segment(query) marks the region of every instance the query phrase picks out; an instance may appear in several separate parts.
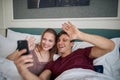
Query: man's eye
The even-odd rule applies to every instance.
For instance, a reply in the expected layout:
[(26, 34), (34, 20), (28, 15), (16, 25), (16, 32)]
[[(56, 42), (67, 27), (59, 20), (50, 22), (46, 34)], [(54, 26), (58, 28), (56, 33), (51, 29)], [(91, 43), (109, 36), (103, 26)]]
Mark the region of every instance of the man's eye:
[(60, 40), (57, 40), (57, 42), (60, 42)]
[(69, 40), (66, 39), (62, 41), (66, 42)]

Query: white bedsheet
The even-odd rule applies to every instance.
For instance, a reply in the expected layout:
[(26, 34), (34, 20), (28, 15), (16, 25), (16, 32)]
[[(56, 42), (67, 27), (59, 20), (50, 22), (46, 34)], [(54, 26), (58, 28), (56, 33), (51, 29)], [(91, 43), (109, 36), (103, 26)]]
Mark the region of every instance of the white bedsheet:
[[(110, 76), (105, 74), (98, 73), (91, 70), (87, 70), (79, 68), (75, 68), (75, 69), (68, 70), (64, 72), (59, 76), (55, 79), (58, 80), (120, 80), (120, 76), (117, 76), (120, 75), (119, 70), (120, 70), (120, 67), (118, 62), (116, 66), (119, 68), (116, 68), (115, 72), (114, 70), (114, 74), (118, 74), (116, 76), (112, 77), (114, 76)], [(0, 80), (22, 80), (22, 79), (17, 70), (15, 64), (11, 61), (4, 58), (0, 58)], [(118, 71), (116, 71), (117, 69)]]
[(73, 68), (75, 69), (72, 69), (65, 71), (54, 80), (116, 80), (111, 77), (100, 73), (98, 73), (96, 72), (91, 70), (78, 68)]
[(13, 62), (4, 58), (0, 58), (0, 80), (22, 80), (22, 78), (19, 74), (15, 65)]
[[(108, 76), (112, 77), (112, 78), (114, 78), (114, 79), (112, 79), (112, 80), (120, 80), (120, 53), (119, 53), (119, 48), (120, 48), (120, 38), (113, 38), (112, 40), (115, 42), (116, 46), (115, 49), (109, 53), (99, 58), (94, 61), (94, 65), (103, 65), (104, 66), (104, 73), (103, 74), (100, 74), (95, 72), (94, 74), (97, 74), (97, 75), (87, 76), (86, 78), (85, 75), (83, 76), (83, 73), (85, 74), (85, 72), (79, 73), (79, 71), (81, 71), (81, 70), (76, 70), (77, 72), (73, 73), (71, 70), (72, 74), (68, 72), (67, 71), (64, 73), (62, 74), (56, 80), (90, 80), (90, 79), (88, 79), (88, 77), (91, 77), (91, 80), (96, 80), (96, 77), (99, 77), (99, 79), (97, 79), (97, 80), (104, 80), (104, 79), (101, 79), (103, 77), (103, 78), (109, 78)], [(3, 56), (0, 56), (0, 80), (21, 80), (22, 79), (21, 76), (19, 74), (14, 64), (12, 61), (9, 61), (9, 60), (5, 59), (5, 55), (7, 55), (8, 54), (0, 53), (0, 55), (4, 55), (4, 57)], [(2, 49), (5, 49), (4, 51), (6, 51), (6, 48), (2, 48), (2, 47), (7, 46), (8, 47), (7, 50), (8, 50), (8, 48), (11, 48), (7, 46), (8, 44), (6, 43), (7, 45), (4, 45), (4, 46), (0, 45), (0, 52), (2, 52), (3, 50)], [(0, 43), (2, 44), (2, 43), (5, 43), (5, 42), (2, 42), (2, 41), (5, 41), (5, 39), (2, 39), (2, 37), (0, 37)], [(76, 78), (75, 79), (68, 79), (76, 76)], [(66, 78), (66, 79), (60, 79), (60, 78)], [(106, 79), (106, 80), (111, 80), (111, 79)], [(77, 76), (76, 73), (79, 73)], [(74, 68), (73, 71), (75, 71)], [(68, 74), (65, 74), (65, 73), (68, 73)], [(83, 78), (80, 78), (80, 77), (83, 77)], [(9, 41), (8, 39), (7, 41)], [(88, 74), (88, 72), (86, 72)], [(63, 74), (65, 74), (64, 76)], [(107, 75), (106, 77), (105, 75)], [(10, 51), (7, 51), (10, 52)], [(58, 57), (58, 56), (55, 56)], [(104, 76), (103, 75), (104, 74)], [(98, 76), (98, 75), (100, 75)], [(94, 77), (94, 76), (96, 76)], [(68, 77), (70, 77), (68, 78)], [(82, 76), (81, 75), (82, 75)], [(102, 76), (102, 77), (101, 77)], [(77, 78), (78, 78), (78, 79)]]

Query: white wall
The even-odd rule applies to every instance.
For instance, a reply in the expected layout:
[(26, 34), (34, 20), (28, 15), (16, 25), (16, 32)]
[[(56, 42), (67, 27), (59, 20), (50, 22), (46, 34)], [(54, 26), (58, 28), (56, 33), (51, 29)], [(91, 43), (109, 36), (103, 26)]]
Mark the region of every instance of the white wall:
[(61, 27), (61, 25), (63, 22), (70, 21), (74, 23), (77, 27), (82, 28), (95, 28), (110, 29), (120, 29), (120, 0), (119, 1), (118, 13), (118, 17), (100, 18), (76, 18), (78, 19), (74, 18), (66, 18), (62, 19), (64, 18), (54, 19), (13, 19), (13, 5), (12, 0), (2, 0), (3, 2), (3, 7), (4, 19), (2, 19), (6, 22), (4, 22), (4, 26), (0, 27), (1, 29), (5, 28), (3, 29), (10, 27), (53, 27), (51, 28)]
[(5, 35), (4, 32), (5, 34), (5, 29), (3, 28), (4, 26), (4, 20), (3, 16), (4, 18), (3, 13), (3, 0), (0, 0), (0, 34)]

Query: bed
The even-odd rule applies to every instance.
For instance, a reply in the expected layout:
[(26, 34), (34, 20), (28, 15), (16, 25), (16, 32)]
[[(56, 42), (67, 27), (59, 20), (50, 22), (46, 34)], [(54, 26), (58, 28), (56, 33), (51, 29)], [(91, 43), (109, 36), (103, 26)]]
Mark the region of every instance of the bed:
[[(95, 34), (103, 36), (110, 39), (114, 41), (116, 45), (114, 49), (114, 50), (103, 56), (94, 60), (94, 66), (97, 66), (97, 68), (96, 72), (91, 71), (82, 69), (75, 68), (75, 69), (68, 70), (64, 72), (59, 76), (55, 79), (58, 80), (109, 80), (120, 80), (120, 57), (119, 53), (120, 45), (120, 29), (80, 29), (80, 30), (91, 34)], [(0, 80), (22, 80), (21, 76), (19, 74), (13, 62), (6, 59), (6, 56), (13, 52), (16, 49), (17, 45), (17, 40), (24, 39), (25, 39), (26, 36), (35, 36), (36, 40), (35, 42), (38, 43), (41, 37), (42, 32), (47, 28), (8, 28), (6, 31), (6, 37), (0, 35), (0, 66)], [(92, 45), (86, 42), (78, 41), (76, 41), (72, 50), (74, 51), (75, 50), (81, 47), (83, 48), (85, 47), (92, 46)], [(58, 32), (62, 29), (58, 28), (56, 28), (54, 29)], [(55, 55), (54, 57), (54, 61), (56, 59), (58, 55)], [(101, 73), (101, 68), (103, 68)], [(98, 69), (98, 73), (97, 71)]]

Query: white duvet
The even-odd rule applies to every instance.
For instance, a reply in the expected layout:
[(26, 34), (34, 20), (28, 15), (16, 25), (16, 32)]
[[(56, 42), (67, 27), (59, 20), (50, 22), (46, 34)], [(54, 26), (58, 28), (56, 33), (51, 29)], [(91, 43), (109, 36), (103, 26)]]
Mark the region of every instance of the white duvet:
[[(104, 74), (103, 74), (90, 70), (78, 68), (76, 68), (69, 70), (65, 71), (54, 80), (120, 80), (120, 76), (118, 76), (119, 74), (116, 76), (115, 77)], [(16, 67), (13, 62), (8, 60), (4, 58), (0, 58), (0, 80), (22, 80), (22, 79), (17, 70)], [(116, 73), (115, 71), (114, 75)], [(118, 64), (119, 66), (119, 63)], [(120, 71), (120, 68), (119, 69)]]
[(0, 56), (0, 80), (22, 80), (22, 78), (19, 74), (15, 65), (13, 62), (4, 58), (1, 58)]
[(116, 80), (111, 77), (97, 72), (91, 70), (78, 68), (74, 68), (76, 69), (72, 69), (65, 71), (54, 80)]
[[(55, 79), (58, 80), (120, 80), (120, 55), (119, 51), (120, 45), (120, 38), (114, 38), (112, 39), (115, 43), (116, 45), (114, 49), (114, 50), (107, 54), (99, 58), (94, 61), (94, 65), (103, 65), (104, 67), (104, 72), (103, 74), (99, 73), (89, 70), (80, 69), (80, 68), (68, 70), (64, 72), (59, 76)], [(22, 79), (18, 72), (14, 63), (13, 62), (6, 59), (3, 56), (0, 56), (0, 80), (22, 80)], [(0, 49), (2, 49), (1, 47), (3, 46), (0, 45)], [(0, 55), (3, 54), (1, 53), (0, 53)], [(0, 51), (1, 52), (1, 50)]]
[[(79, 68), (75, 68), (75, 69), (68, 70), (64, 72), (54, 80), (114, 80), (116, 79), (112, 79), (112, 77), (99, 73), (95, 72), (91, 70), (87, 70)], [(21, 76), (19, 74), (13, 62), (8, 60), (4, 58), (0, 58), (0, 80), (22, 80)]]

